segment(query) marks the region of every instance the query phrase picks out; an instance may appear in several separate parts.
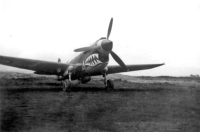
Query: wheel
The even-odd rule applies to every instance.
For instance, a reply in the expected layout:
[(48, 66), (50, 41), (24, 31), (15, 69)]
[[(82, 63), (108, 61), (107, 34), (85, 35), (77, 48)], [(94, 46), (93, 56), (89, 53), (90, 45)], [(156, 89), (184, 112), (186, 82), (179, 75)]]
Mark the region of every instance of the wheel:
[(63, 91), (65, 92), (70, 91), (70, 81), (68, 80), (66, 80), (62, 82), (63, 84)]
[(114, 84), (112, 80), (107, 80), (107, 90), (113, 90), (114, 88)]

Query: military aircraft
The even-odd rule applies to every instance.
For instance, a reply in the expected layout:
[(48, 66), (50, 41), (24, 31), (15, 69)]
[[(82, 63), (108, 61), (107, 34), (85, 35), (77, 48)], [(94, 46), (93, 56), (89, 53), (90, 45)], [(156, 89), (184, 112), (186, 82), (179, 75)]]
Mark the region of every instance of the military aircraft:
[[(108, 29), (107, 33), (107, 37), (103, 37), (96, 41), (91, 45), (87, 47), (84, 47), (73, 50), (76, 52), (80, 52), (79, 54), (66, 63), (62, 63), (59, 57), (58, 62), (53, 62), (37, 60), (21, 58), (12, 57), (8, 56), (0, 56), (0, 64), (24, 69), (33, 70), (35, 74), (46, 75), (54, 75), (58, 76), (58, 81), (61, 81), (63, 86), (63, 91), (68, 91), (76, 84), (82, 83), (83, 84), (88, 82), (91, 81), (91, 76), (101, 75), (105, 78), (104, 79), (105, 88), (109, 90), (114, 89), (114, 85), (112, 81), (106, 78), (107, 75), (116, 73), (132, 71), (148, 69), (154, 68), (159, 66), (164, 65), (164, 63), (160, 64), (146, 64), (138, 65), (140, 64), (134, 65), (125, 65), (124, 63), (117, 54), (113, 51), (112, 52), (113, 44), (113, 43), (109, 38), (111, 31), (113, 22), (113, 18), (111, 18)], [(112, 65), (108, 66), (109, 60), (109, 53), (119, 65)]]

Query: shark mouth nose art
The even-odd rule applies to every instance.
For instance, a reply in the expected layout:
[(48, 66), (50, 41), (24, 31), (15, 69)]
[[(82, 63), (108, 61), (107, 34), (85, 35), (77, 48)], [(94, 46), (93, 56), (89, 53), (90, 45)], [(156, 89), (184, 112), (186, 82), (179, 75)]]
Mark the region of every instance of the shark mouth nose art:
[(91, 55), (86, 59), (85, 64), (86, 65), (91, 66), (95, 66), (101, 63), (104, 63), (100, 61), (99, 58), (99, 54), (93, 54)]

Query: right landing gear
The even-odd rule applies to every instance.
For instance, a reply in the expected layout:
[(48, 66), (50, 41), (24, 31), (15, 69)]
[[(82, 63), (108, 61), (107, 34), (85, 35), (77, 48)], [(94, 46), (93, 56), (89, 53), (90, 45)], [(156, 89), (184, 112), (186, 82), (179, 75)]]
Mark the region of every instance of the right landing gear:
[(106, 89), (109, 90), (113, 90), (114, 88), (114, 84), (112, 80), (107, 80), (107, 84)]

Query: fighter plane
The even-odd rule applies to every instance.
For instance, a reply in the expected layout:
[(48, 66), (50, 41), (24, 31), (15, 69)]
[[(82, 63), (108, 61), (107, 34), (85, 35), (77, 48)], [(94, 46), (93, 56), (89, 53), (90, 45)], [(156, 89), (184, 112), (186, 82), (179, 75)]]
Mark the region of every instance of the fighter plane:
[[(114, 89), (114, 85), (112, 80), (107, 79), (107, 75), (110, 74), (133, 71), (149, 69), (164, 65), (164, 63), (160, 64), (145, 64), (129, 65), (125, 65), (124, 63), (116, 53), (112, 50), (113, 48), (113, 43), (109, 38), (111, 31), (113, 23), (113, 18), (111, 18), (108, 29), (107, 33), (107, 37), (103, 37), (94, 42), (93, 44), (87, 47), (84, 47), (73, 50), (76, 52), (80, 52), (79, 54), (66, 63), (62, 63), (59, 57), (58, 62), (52, 62), (39, 60), (20, 58), (0, 55), (0, 64), (19, 68), (26, 69), (34, 71), (35, 74), (46, 75), (54, 75), (58, 76), (58, 81), (61, 81), (63, 86), (63, 91), (69, 91), (75, 85), (81, 83), (83, 84), (88, 82), (91, 81), (91, 77), (94, 76), (98, 75), (102, 75), (104, 79), (105, 89), (110, 90)], [(119, 65), (108, 65), (109, 61), (109, 56), (110, 54), (113, 58)]]

